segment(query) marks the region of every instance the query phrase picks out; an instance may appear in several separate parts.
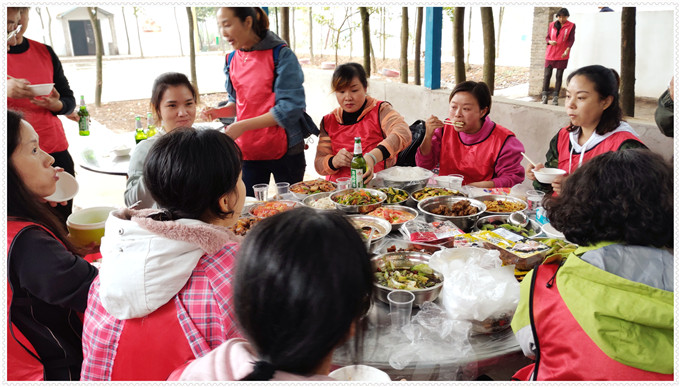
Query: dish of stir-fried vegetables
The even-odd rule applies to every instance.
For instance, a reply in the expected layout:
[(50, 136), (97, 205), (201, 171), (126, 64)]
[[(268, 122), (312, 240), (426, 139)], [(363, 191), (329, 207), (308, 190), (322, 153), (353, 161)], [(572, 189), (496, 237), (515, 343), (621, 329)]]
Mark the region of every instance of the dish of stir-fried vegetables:
[(420, 290), (432, 287), (442, 282), (440, 278), (434, 274), (434, 272), (426, 263), (420, 263), (413, 265), (409, 260), (399, 261), (387, 260), (384, 267), (378, 267), (376, 273), (374, 273), (376, 283), (380, 285), (395, 289), (406, 290)]
[(380, 191), (384, 192), (387, 196), (386, 204), (390, 204), (402, 202), (408, 199), (408, 194), (406, 191), (396, 188), (390, 187), (385, 188), (380, 188)]
[(364, 205), (375, 204), (381, 202), (382, 198), (378, 195), (374, 195), (364, 190), (358, 190), (353, 192), (346, 194), (338, 198), (334, 199), (337, 203), (345, 205)]

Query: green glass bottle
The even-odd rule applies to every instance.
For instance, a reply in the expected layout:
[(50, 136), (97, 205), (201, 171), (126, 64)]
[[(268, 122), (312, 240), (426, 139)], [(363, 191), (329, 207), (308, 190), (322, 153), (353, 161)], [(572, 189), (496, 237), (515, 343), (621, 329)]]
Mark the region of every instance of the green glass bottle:
[(136, 116), (135, 121), (135, 139), (136, 143), (138, 143), (147, 138), (147, 137), (143, 129), (140, 116)]
[(350, 164), (351, 172), (350, 180), (351, 182), (351, 188), (364, 188), (363, 176), (367, 169), (366, 162), (362, 154), (361, 137), (355, 137), (354, 142), (354, 148), (353, 157)]
[(78, 123), (79, 127), (79, 136), (89, 136), (90, 132), (90, 116), (84, 101), (84, 96), (80, 95), (80, 106), (78, 112), (79, 119)]
[(146, 135), (147, 139), (152, 137), (157, 134), (156, 133), (156, 127), (155, 127), (152, 115), (150, 112), (147, 112), (147, 120)]

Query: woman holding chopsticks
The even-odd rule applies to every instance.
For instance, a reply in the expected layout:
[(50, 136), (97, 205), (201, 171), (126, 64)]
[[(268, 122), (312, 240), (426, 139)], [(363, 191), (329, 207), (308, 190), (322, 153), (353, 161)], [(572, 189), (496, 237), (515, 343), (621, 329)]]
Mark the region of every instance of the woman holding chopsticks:
[(493, 122), (488, 116), (492, 102), (490, 90), (484, 82), (465, 81), (456, 85), (449, 97), (449, 116), (443, 121), (432, 114), (426, 121), (426, 134), (416, 154), (416, 164), (422, 168), (432, 169), (439, 165), (439, 175), (460, 174), (464, 177), (463, 184), (482, 188), (511, 187), (523, 181), (525, 173), (520, 163), (522, 159), (523, 145), (516, 137), (513, 132)]

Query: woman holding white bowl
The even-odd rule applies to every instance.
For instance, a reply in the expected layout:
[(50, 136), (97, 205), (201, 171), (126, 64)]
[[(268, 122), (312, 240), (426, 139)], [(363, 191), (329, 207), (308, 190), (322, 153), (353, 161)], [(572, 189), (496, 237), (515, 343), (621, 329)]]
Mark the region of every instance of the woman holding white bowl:
[[(622, 120), (623, 113), (619, 104), (619, 77), (615, 70), (599, 65), (593, 65), (580, 68), (569, 75), (567, 89), (565, 107), (571, 122), (554, 136), (550, 142), (545, 164), (528, 165), (526, 169), (526, 179), (533, 180), (535, 189), (560, 194), (563, 179), (583, 164), (597, 155), (611, 151), (634, 148), (646, 148), (631, 126)], [(563, 175), (557, 176), (551, 184), (543, 184), (537, 181), (533, 170), (539, 170), (545, 167), (558, 168), (567, 172)]]

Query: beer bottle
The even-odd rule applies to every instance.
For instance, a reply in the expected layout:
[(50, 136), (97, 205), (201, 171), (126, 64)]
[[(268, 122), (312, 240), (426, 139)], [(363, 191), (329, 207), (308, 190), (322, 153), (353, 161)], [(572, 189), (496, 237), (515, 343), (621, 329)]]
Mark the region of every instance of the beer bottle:
[(78, 112), (79, 119), (78, 123), (79, 127), (79, 136), (89, 136), (90, 132), (90, 116), (85, 104), (84, 98), (81, 94), (80, 99), (80, 106)]
[(147, 138), (147, 137), (143, 129), (140, 116), (136, 116), (135, 120), (135, 129), (136, 127), (135, 134), (135, 139), (136, 143), (138, 143)]
[(147, 120), (146, 137), (149, 138), (153, 137), (156, 133), (156, 127), (155, 127), (152, 115), (150, 112), (147, 112)]
[(361, 137), (355, 137), (354, 142), (354, 151), (350, 166), (351, 170), (351, 188), (364, 188), (363, 176), (367, 169), (366, 162), (362, 154)]

